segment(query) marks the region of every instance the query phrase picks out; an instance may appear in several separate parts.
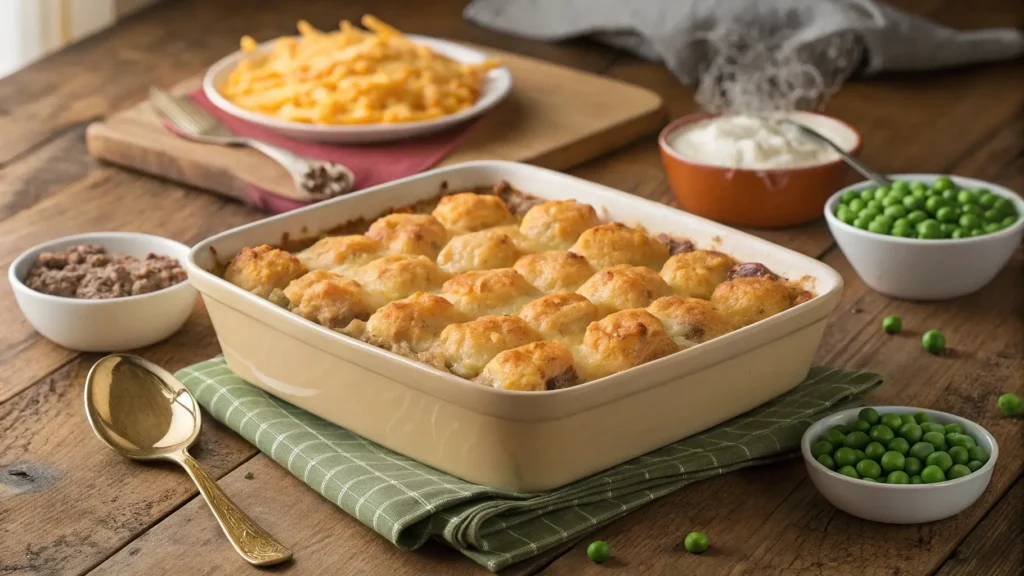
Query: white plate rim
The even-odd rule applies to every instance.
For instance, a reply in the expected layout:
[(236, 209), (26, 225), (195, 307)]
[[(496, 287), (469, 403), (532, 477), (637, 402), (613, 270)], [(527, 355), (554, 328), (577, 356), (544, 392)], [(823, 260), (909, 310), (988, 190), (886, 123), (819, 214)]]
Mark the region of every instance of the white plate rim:
[[(202, 82), (202, 89), (207, 98), (219, 109), (238, 119), (279, 131), (302, 132), (322, 136), (355, 136), (377, 135), (385, 137), (398, 133), (411, 134), (424, 134), (471, 119), (494, 107), (508, 95), (512, 87), (512, 77), (510, 71), (504, 66), (489, 70), (480, 98), (473, 106), (454, 114), (427, 120), (387, 124), (380, 123), (372, 124), (343, 125), (312, 124), (279, 119), (244, 109), (234, 104), (221, 95), (216, 84), (217, 78), (244, 57), (244, 53), (239, 50), (218, 60), (207, 70)], [(489, 57), (486, 53), (449, 40), (407, 33), (407, 37), (459, 62), (472, 63), (484, 61)], [(280, 37), (259, 44), (257, 50), (268, 50)]]

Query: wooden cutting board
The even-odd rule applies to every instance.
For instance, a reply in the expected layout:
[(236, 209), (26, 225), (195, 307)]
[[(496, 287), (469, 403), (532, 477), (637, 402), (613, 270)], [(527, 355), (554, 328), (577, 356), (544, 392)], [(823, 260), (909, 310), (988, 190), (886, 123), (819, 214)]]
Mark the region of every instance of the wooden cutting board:
[[(453, 153), (439, 164), (444, 165), (479, 159), (501, 159), (525, 162), (555, 169), (564, 169), (612, 150), (663, 127), (667, 115), (660, 96), (644, 88), (528, 57), (481, 48), (499, 57), (513, 74), (513, 88), (508, 98), (484, 117)], [(276, 164), (253, 150), (196, 144), (175, 136), (163, 128), (149, 102), (143, 102), (89, 125), (87, 132), (87, 145), (90, 153), (97, 158), (156, 176), (243, 200), (248, 198), (246, 191), (249, 182), (286, 197), (295, 197), (292, 183), (286, 172)], [(175, 93), (188, 93), (200, 85), (201, 75), (173, 87)]]

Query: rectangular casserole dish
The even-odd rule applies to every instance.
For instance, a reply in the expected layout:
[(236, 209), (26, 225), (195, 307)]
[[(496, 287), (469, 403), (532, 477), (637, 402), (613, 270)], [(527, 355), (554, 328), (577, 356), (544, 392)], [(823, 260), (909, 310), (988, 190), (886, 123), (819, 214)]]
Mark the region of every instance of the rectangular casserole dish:
[[(842, 277), (823, 263), (742, 232), (660, 204), (547, 169), (505, 161), (478, 161), (438, 169), (230, 230), (198, 243), (186, 262), (190, 279), (203, 297), (229, 367), (241, 377), (269, 393), (395, 451), (471, 482), (521, 494), (559, 487), (720, 423), (790, 390), (806, 376), (829, 314), (840, 299)], [(436, 196), (444, 184), (452, 191), (496, 184), (501, 179), (528, 194), (547, 199), (574, 199), (594, 205), (603, 219), (647, 227), (649, 232), (690, 238), (698, 248), (720, 249), (741, 261), (757, 261), (789, 279), (805, 278), (816, 297), (782, 313), (690, 349), (611, 376), (566, 389), (543, 392), (516, 392), (485, 387), (324, 328), (231, 284), (210, 272), (244, 247), (307, 236), (357, 218), (373, 219), (391, 209)]]

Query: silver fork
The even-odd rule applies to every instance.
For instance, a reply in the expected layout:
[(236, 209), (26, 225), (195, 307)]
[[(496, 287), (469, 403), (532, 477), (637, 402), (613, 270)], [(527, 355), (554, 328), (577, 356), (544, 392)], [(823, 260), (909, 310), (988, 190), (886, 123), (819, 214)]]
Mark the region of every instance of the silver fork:
[(346, 166), (332, 162), (320, 161), (303, 157), (284, 149), (255, 139), (238, 136), (189, 99), (175, 96), (157, 87), (150, 87), (150, 100), (157, 110), (186, 138), (202, 143), (231, 146), (246, 146), (259, 151), (285, 168), (292, 177), (299, 192), (309, 200), (320, 200), (350, 192), (354, 183), (354, 175)]
[(879, 187), (884, 187), (891, 186), (893, 182), (881, 174), (873, 170), (843, 149), (830, 139), (817, 131), (801, 123), (786, 119), (781, 119), (783, 123), (793, 126), (806, 135), (812, 138), (820, 141), (830, 147), (842, 157), (846, 163), (866, 178), (872, 181)]

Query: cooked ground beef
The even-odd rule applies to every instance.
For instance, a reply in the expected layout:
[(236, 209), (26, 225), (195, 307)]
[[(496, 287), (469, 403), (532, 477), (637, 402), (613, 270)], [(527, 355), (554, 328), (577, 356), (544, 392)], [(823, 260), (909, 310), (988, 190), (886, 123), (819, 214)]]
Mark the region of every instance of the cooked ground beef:
[(56, 296), (89, 299), (102, 299), (123, 297), (149, 293), (186, 281), (187, 274), (175, 258), (151, 253), (141, 260), (132, 256), (107, 254), (104, 247), (96, 245), (76, 245), (59, 252), (45, 252), (41, 254), (30, 270), (25, 280), (27, 286), (37, 291)]

